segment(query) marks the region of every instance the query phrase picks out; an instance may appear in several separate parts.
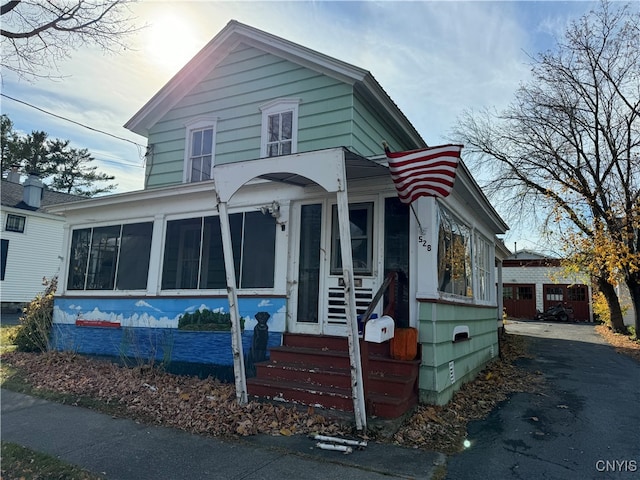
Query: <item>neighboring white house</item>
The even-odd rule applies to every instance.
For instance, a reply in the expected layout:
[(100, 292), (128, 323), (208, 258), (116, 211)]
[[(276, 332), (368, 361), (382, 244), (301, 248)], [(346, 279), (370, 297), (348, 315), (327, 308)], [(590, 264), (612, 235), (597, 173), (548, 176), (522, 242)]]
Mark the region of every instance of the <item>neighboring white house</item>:
[(560, 265), (560, 259), (547, 256), (528, 250), (521, 250), (514, 253), (503, 261), (502, 277), (503, 287), (503, 302), (508, 316), (516, 318), (533, 318), (538, 310), (542, 312), (559, 303), (570, 305), (573, 309), (575, 321), (593, 321), (592, 299), (592, 289), (590, 283), (585, 283), (584, 275), (567, 276)]
[(16, 172), (10, 173), (7, 180), (2, 179), (1, 202), (1, 261), (0, 294), (3, 311), (17, 311), (44, 290), (43, 277), (50, 279), (58, 273), (61, 264), (60, 259), (64, 229), (64, 217), (44, 212), (43, 207), (75, 201), (80, 197), (46, 189), (39, 178), (31, 176), (26, 179), (24, 183), (20, 184), (20, 177)]

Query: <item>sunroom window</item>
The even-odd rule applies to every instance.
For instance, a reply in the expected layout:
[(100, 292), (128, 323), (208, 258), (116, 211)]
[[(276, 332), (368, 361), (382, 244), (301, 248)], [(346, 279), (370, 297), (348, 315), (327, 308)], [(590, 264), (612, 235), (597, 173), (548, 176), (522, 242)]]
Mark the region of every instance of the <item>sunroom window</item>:
[(86, 228), (74, 230), (72, 235), (67, 286), (68, 290), (139, 290), (146, 289), (150, 255), (153, 224), (149, 222), (141, 223)]
[(299, 100), (295, 99), (280, 99), (261, 106), (262, 116), (261, 157), (270, 157), (286, 155), (297, 153), (298, 110)]
[(493, 263), (492, 248), (491, 244), (484, 238), (478, 234), (476, 234), (475, 245), (475, 258), (477, 273), (477, 284), (476, 299), (484, 301), (490, 301), (492, 297), (493, 288), (491, 280), (491, 272)]
[[(162, 282), (162, 290), (182, 289), (226, 289), (226, 280), (219, 217), (211, 216), (168, 221), (167, 225)], [(269, 215), (264, 215), (260, 212), (248, 212), (229, 215), (234, 256), (235, 274), (239, 288), (272, 288), (274, 284), (275, 260), (275, 219)]]
[(469, 228), (458, 220), (445, 209), (441, 207), (439, 211), (438, 260), (438, 289), (443, 292), (461, 296), (473, 297), (471, 255), (471, 241)]

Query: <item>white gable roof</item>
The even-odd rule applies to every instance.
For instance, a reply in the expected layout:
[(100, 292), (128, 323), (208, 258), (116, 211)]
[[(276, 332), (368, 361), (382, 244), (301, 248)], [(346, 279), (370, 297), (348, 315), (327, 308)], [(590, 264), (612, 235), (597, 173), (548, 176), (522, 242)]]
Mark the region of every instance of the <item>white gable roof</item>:
[(232, 20), (199, 52), (124, 125), (127, 129), (147, 137), (150, 128), (177, 104), (188, 92), (195, 85), (204, 79), (229, 53), (241, 43), (252, 46), (354, 86), (366, 96), (378, 104), (391, 119), (402, 127), (418, 148), (428, 146), (410, 122), (375, 79), (369, 71), (362, 69), (268, 33)]

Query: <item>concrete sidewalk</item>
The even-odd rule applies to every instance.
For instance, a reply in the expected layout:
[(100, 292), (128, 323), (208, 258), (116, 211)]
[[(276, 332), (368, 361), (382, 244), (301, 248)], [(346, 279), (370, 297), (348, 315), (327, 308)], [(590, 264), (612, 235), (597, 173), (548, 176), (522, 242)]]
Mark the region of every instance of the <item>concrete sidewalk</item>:
[(315, 448), (315, 441), (305, 436), (277, 437), (262, 436), (250, 437), (246, 440), (230, 441), (190, 434), (176, 429), (143, 425), (131, 420), (116, 418), (83, 408), (59, 404), (1, 389), (1, 440), (15, 443), (52, 455), (110, 479), (132, 480), (227, 479), (257, 480), (262, 479), (294, 479), (303, 478), (307, 480), (337, 478), (342, 480), (411, 479), (430, 479), (435, 468), (447, 460), (442, 454), (384, 444), (370, 443), (364, 450), (356, 451), (349, 455)]

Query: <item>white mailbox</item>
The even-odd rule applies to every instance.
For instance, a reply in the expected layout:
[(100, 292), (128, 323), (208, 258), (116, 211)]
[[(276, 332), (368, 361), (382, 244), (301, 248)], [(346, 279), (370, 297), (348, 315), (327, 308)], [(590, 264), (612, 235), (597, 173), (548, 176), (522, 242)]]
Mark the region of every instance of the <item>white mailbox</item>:
[(374, 318), (367, 321), (365, 328), (365, 341), (376, 343), (381, 343), (394, 337), (394, 319), (387, 315), (385, 315), (379, 318)]

